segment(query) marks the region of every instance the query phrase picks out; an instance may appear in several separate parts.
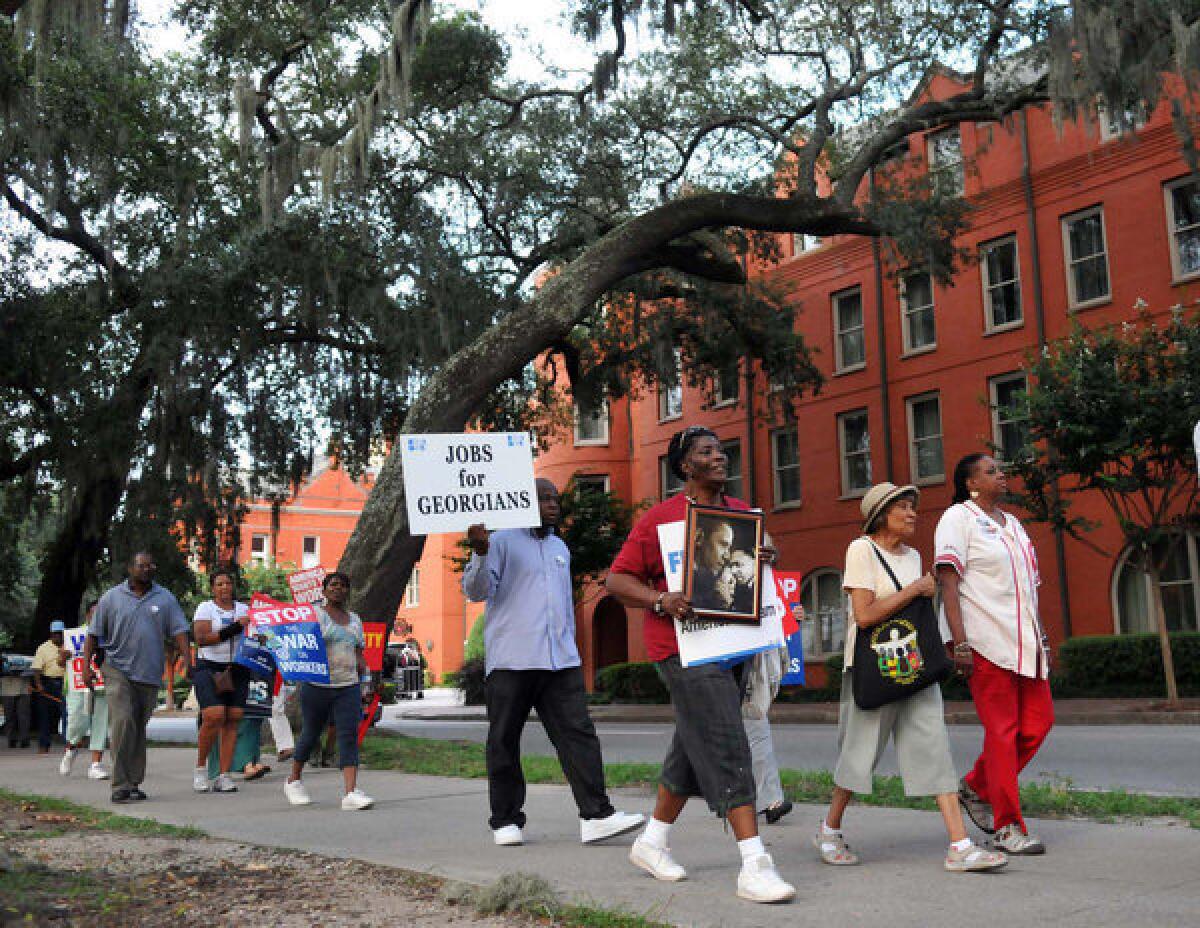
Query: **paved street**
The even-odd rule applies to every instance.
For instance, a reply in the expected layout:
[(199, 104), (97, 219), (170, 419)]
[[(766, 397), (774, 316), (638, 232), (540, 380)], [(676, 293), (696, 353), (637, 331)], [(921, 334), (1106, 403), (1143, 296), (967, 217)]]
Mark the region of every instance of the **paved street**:
[[(941, 869), (944, 835), (934, 814), (902, 810), (857, 808), (848, 817), (851, 837), (866, 863), (858, 868), (830, 868), (818, 863), (808, 843), (809, 828), (820, 813), (815, 807), (802, 807), (787, 823), (767, 829), (764, 835), (782, 871), (799, 889), (799, 900), (791, 906), (758, 907), (735, 898), (736, 852), (731, 838), (694, 802), (671, 834), (673, 850), (690, 874), (682, 884), (655, 883), (627, 863), (628, 837), (595, 847), (580, 847), (573, 803), (565, 786), (534, 786), (529, 791), (527, 847), (496, 849), (485, 827), (486, 783), (368, 770), (361, 783), (379, 803), (373, 812), (349, 813), (338, 811), (339, 779), (336, 771), (314, 771), (307, 777), (317, 805), (297, 810), (285, 804), (278, 772), (229, 796), (191, 792), (191, 752), (163, 748), (151, 751), (146, 802), (119, 807), (122, 813), (197, 826), (219, 837), (355, 858), (477, 882), (489, 882), (510, 871), (537, 872), (574, 899), (625, 909), (683, 926), (783, 926), (831, 924), (869, 928), (962, 928), (964, 924), (1053, 925), (1057, 928), (1194, 928), (1200, 900), (1196, 879), (1200, 832), (1181, 826), (1145, 826), (1046, 821), (1032, 823), (1050, 847), (1046, 857), (1015, 860), (1006, 872), (991, 875), (949, 874)], [(50, 759), (0, 749), (0, 787), (87, 802), (108, 809), (108, 784), (56, 775)], [(649, 795), (627, 791), (616, 798), (623, 809), (649, 811)]]
[[(1200, 726), (1175, 725), (1063, 726), (1056, 728), (1024, 776), (1025, 781), (1044, 779), (1068, 780), (1079, 789), (1118, 789), (1167, 795), (1200, 796)], [(778, 761), (782, 766), (799, 769), (832, 769), (837, 757), (836, 728), (830, 725), (787, 724), (773, 726)], [(598, 723), (607, 762), (638, 761), (661, 762), (670, 726), (661, 724)], [(383, 728), (418, 737), (482, 742), (487, 734), (485, 721), (417, 721), (397, 718), (411, 703), (385, 708)], [(974, 725), (950, 726), (952, 748), (957, 766), (964, 771), (974, 760), (981, 744), (982, 730)], [(158, 740), (195, 742), (195, 722), (186, 717), (156, 717), (151, 724), (151, 736)], [(526, 730), (523, 747), (529, 753), (553, 755), (553, 748), (540, 725), (532, 719)], [(879, 772), (896, 774), (894, 749), (890, 745)], [(434, 700), (442, 695), (436, 689), (429, 694)]]

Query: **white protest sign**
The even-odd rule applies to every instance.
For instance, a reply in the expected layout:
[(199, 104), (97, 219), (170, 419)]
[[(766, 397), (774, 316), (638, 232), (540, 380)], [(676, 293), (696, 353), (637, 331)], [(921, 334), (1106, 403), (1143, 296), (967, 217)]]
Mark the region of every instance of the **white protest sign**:
[[(83, 681), (84, 660), (83, 655), (88, 626), (81, 626), (69, 629), (64, 634), (64, 648), (72, 655), (68, 659), (66, 666), (66, 674), (68, 690), (72, 692), (82, 692), (87, 689)], [(95, 674), (94, 690), (102, 691), (104, 687), (103, 680), (98, 670)]]
[[(779, 596), (771, 567), (763, 566), (761, 581), (762, 597), (760, 609), (760, 624), (715, 622), (704, 619), (674, 622), (681, 663), (685, 667), (748, 656), (785, 645), (782, 621), (785, 607)], [(683, 592), (683, 556), (687, 523), (681, 521), (657, 526), (668, 591)]]
[(1194, 448), (1197, 460), (1198, 474), (1200, 474), (1200, 421), (1198, 421), (1195, 427), (1193, 435)]
[(401, 435), (401, 448), (410, 533), (417, 535), (465, 531), (471, 524), (484, 523), (489, 529), (535, 527), (541, 524), (533, 470), (531, 438), (527, 433), (463, 434)]
[(323, 584), (326, 573), (325, 567), (317, 567), (293, 572), (286, 578), (295, 603), (306, 604), (323, 601)]

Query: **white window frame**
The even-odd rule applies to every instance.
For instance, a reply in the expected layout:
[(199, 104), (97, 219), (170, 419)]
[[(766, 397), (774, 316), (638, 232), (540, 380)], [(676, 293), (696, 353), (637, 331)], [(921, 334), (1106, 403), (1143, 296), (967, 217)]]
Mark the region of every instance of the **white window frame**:
[(721, 372), (716, 370), (712, 377), (713, 408), (721, 408), (736, 404), (740, 398), (741, 376), (741, 363), (739, 359), (730, 367), (735, 371), (733, 395), (726, 395), (723, 390)]
[(598, 487), (604, 493), (611, 493), (611, 479), (609, 474), (596, 474), (576, 473), (572, 479), (577, 488), (583, 485), (589, 485)]
[(608, 401), (602, 400), (597, 412), (602, 412), (602, 436), (594, 438), (588, 438), (582, 437), (580, 429), (581, 417), (581, 409), (577, 401), (573, 403), (574, 442), (575, 447), (594, 446), (607, 446), (610, 442), (610, 424), (611, 416)]
[(420, 590), (421, 570), (420, 566), (414, 566), (411, 571), (410, 577), (404, 592), (404, 603), (406, 608), (416, 608), (420, 606)]
[(1181, 266), (1177, 234), (1181, 231), (1193, 231), (1200, 232), (1200, 222), (1181, 230), (1177, 228), (1175, 218), (1175, 208), (1173, 192), (1180, 187), (1193, 186), (1200, 188), (1200, 182), (1190, 175), (1164, 184), (1164, 192), (1165, 212), (1170, 250), (1172, 277), (1173, 282), (1189, 281), (1200, 277), (1200, 267), (1186, 273)]
[[(1076, 310), (1109, 303), (1112, 299), (1112, 278), (1107, 241), (1107, 225), (1105, 220), (1103, 203), (1065, 215), (1061, 219), (1061, 230), (1069, 309)], [(1093, 215), (1099, 215), (1107, 289), (1105, 294), (1083, 301), (1077, 298), (1074, 270), (1076, 265), (1095, 257), (1095, 254), (1076, 259), (1071, 250), (1070, 237), (1070, 227), (1072, 223), (1086, 219)]]
[[(931, 186), (938, 191), (945, 182), (944, 178), (950, 178), (954, 189), (950, 192), (959, 197), (963, 196), (965, 189), (965, 163), (963, 155), (961, 131), (956, 125), (927, 134), (926, 139), (926, 150)], [(943, 162), (937, 157), (937, 140), (952, 137), (957, 138), (957, 158)]]
[[(868, 408), (863, 407), (846, 411), (837, 415), (837, 426), (842, 497), (847, 498), (862, 497), (870, 487), (872, 470), (871, 463), (870, 421)], [(854, 451), (855, 457), (865, 454), (868, 465), (868, 479), (866, 485), (861, 487), (851, 487), (849, 477), (849, 464), (846, 437), (846, 424), (849, 419), (860, 417), (866, 418), (867, 452)]]
[[(1111, 114), (1111, 110), (1101, 98), (1096, 100), (1096, 118), (1100, 142), (1108, 142), (1121, 138), (1122, 134)], [(1130, 128), (1134, 133), (1146, 125), (1148, 119), (1145, 104), (1139, 104), (1135, 107), (1136, 111), (1130, 121)]]
[[(901, 308), (901, 322), (904, 356), (918, 355), (935, 350), (937, 346), (937, 329), (935, 283), (931, 273), (927, 270), (914, 269), (902, 275), (899, 295)], [(933, 317), (933, 340), (925, 345), (912, 346), (909, 322), (911, 316), (928, 309)], [(930, 302), (919, 307), (914, 307), (909, 304), (908, 297), (909, 288), (908, 283), (909, 279), (923, 274), (929, 281), (929, 292)]]
[[(1111, 589), (1110, 593), (1115, 634), (1137, 634), (1127, 628), (1127, 622), (1122, 613), (1119, 592), (1122, 575), (1126, 569), (1135, 569), (1130, 563), (1133, 553), (1132, 548), (1126, 547), (1119, 558), (1112, 576)], [(1198, 627), (1200, 631), (1200, 537), (1196, 532), (1188, 531), (1186, 535), (1188, 566)], [(1145, 572), (1141, 572), (1145, 593), (1145, 601), (1151, 608), (1154, 601), (1154, 591), (1150, 575)], [(1155, 628), (1155, 617), (1150, 615), (1150, 627)], [(1170, 585), (1182, 585), (1182, 581), (1169, 581)]]
[[(321, 541), (320, 536), (309, 536), (307, 535), (302, 537), (301, 555), (301, 565), (302, 569), (308, 569), (320, 565), (320, 555)], [(310, 540), (314, 542), (314, 549), (311, 555), (306, 550), (307, 544)]]
[[(256, 564), (263, 565), (269, 564), (271, 560), (271, 539), (269, 534), (261, 533), (252, 533), (250, 541), (250, 560)], [(255, 545), (260, 539), (262, 543), (262, 548), (261, 552), (255, 551)]]
[[(660, 501), (671, 497), (682, 491), (685, 481), (679, 479), (670, 470), (667, 455), (662, 455), (659, 459), (659, 495)], [(671, 493), (666, 492), (671, 485), (677, 488)]]
[[(939, 391), (931, 391), (906, 398), (905, 403), (907, 426), (910, 474), (913, 483), (920, 486), (945, 483), (945, 475), (944, 428), (940, 395)], [(918, 474), (918, 442), (937, 441), (941, 450), (941, 468), (940, 473), (922, 476)], [(918, 438), (915, 432), (915, 424), (914, 407), (918, 404), (930, 402), (936, 402), (938, 430), (936, 436), (926, 436)]]
[[(800, 448), (798, 428), (795, 424), (787, 427), (775, 429), (770, 432), (770, 442), (772, 485), (772, 501), (774, 508), (778, 509), (799, 507), (803, 501), (803, 480), (800, 471), (801, 466), (800, 457)], [(800, 494), (794, 499), (783, 499), (780, 476), (783, 469), (796, 471), (799, 478)], [(796, 460), (794, 464), (790, 464), (785, 467), (780, 464), (780, 459), (778, 443), (779, 438), (788, 434), (795, 435)]]
[[(842, 574), (838, 569), (831, 567), (821, 567), (813, 570), (803, 578), (801, 586), (801, 601), (806, 604), (806, 620), (801, 629), (809, 633), (803, 635), (805, 648), (804, 657), (806, 663), (823, 660), (844, 652), (848, 613), (846, 596), (842, 589)], [(821, 577), (836, 575), (839, 594), (836, 598), (837, 607), (827, 604), (825, 609), (821, 609), (821, 603), (816, 602), (818, 608), (810, 613), (807, 603), (819, 594)], [(821, 633), (823, 623), (826, 617), (822, 612), (828, 612), (832, 646), (826, 650), (824, 644), (824, 637)], [(810, 588), (815, 589), (811, 596), (805, 595)], [(840, 644), (837, 633), (840, 629)]]
[(1029, 382), (1027, 373), (1023, 371), (1016, 371), (993, 376), (988, 378), (988, 388), (989, 404), (992, 426), (993, 444), (997, 450), (997, 456), (1002, 461), (1009, 461), (1012, 449), (1004, 448), (1002, 426), (1010, 423), (1028, 421), (1028, 417), (1001, 419), (1001, 407), (999, 401), (998, 393), (1001, 386), (1019, 381), (1027, 394), (1029, 389)]
[[(1024, 326), (1024, 307), (1021, 278), (1019, 245), (1015, 234), (1010, 234), (981, 244), (979, 250), (979, 261), (984, 310), (985, 332), (990, 334), (1013, 330)], [(1012, 283), (1016, 286), (1018, 313), (1018, 318), (1011, 322), (996, 324), (992, 298), (993, 289)], [(1013, 248), (1015, 277), (1009, 281), (992, 281), (989, 276), (988, 259), (989, 253), (996, 249), (1010, 244)]]
[[(861, 285), (857, 285), (831, 294), (831, 301), (835, 354), (835, 373), (841, 374), (862, 370), (866, 367), (865, 322), (865, 308), (863, 302)], [(861, 333), (863, 340), (862, 360), (851, 364), (845, 364), (842, 338), (855, 332)], [(853, 296), (857, 297), (860, 311), (860, 321), (858, 326), (842, 329), (840, 311), (841, 301)]]
[(675, 348), (673, 354), (676, 371), (676, 383), (672, 386), (668, 386), (660, 381), (657, 387), (657, 399), (658, 421), (663, 422), (676, 420), (681, 418), (683, 414), (683, 381), (682, 358), (680, 350)]
[(808, 233), (793, 233), (791, 236), (791, 241), (794, 257), (814, 251), (820, 248), (824, 245), (824, 237), (815, 235)]

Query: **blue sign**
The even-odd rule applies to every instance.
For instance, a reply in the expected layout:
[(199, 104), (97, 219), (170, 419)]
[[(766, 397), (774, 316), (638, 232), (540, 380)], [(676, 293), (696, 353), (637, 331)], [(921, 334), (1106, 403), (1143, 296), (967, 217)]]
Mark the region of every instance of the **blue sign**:
[(289, 683), (304, 682), (329, 683), (329, 667), (324, 638), (318, 621), (302, 621), (259, 626), (259, 632), (266, 636), (264, 647), (268, 649), (282, 678)]
[(270, 649), (259, 642), (256, 636), (250, 635), (242, 635), (239, 641), (234, 660), (238, 664), (248, 669), (257, 677), (273, 678), (276, 671), (275, 659)]
[(802, 629), (785, 638), (788, 651), (788, 663), (781, 681), (781, 685), (805, 685), (805, 669), (803, 653)]

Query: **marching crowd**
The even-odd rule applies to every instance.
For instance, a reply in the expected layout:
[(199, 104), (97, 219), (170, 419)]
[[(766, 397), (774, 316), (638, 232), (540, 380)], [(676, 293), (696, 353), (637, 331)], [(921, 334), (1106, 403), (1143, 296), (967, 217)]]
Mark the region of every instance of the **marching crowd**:
[[(1017, 780), (1053, 725), (1047, 644), (1038, 614), (1036, 553), (1020, 522), (1001, 507), (1007, 489), (1003, 470), (981, 452), (961, 459), (954, 472), (955, 501), (939, 520), (930, 564), (914, 546), (919, 489), (877, 484), (861, 500), (862, 532), (845, 550), (844, 585), (849, 605), (833, 799), (811, 838), (817, 857), (833, 867), (860, 864), (842, 829), (852, 796), (871, 793), (874, 771), (889, 740), (894, 741), (905, 794), (934, 797), (947, 835), (946, 871), (990, 871), (1006, 866), (1011, 855), (1044, 854), (1045, 846), (1022, 819)], [(519, 741), (530, 711), (535, 709), (556, 751), (579, 812), (581, 841), (587, 845), (638, 830), (629, 852), (631, 863), (661, 881), (684, 881), (688, 873), (670, 851), (670, 831), (690, 797), (701, 798), (734, 834), (740, 862), (735, 891), (754, 902), (787, 902), (796, 890), (781, 877), (759, 834), (759, 818), (774, 824), (792, 809), (781, 787), (766, 716), (787, 659), (775, 650), (745, 660), (684, 665), (674, 624), (696, 618), (692, 602), (668, 587), (658, 527), (685, 519), (689, 505), (748, 512), (747, 503), (725, 494), (728, 461), (715, 434), (695, 425), (674, 435), (667, 457), (684, 490), (642, 513), (607, 574), (606, 588), (626, 606), (643, 610), (644, 649), (669, 690), (676, 720), (650, 817), (614, 809), (606, 789), (601, 747), (590, 716), (575, 631), (569, 549), (556, 532), (561, 513), (557, 488), (545, 478), (536, 481), (541, 527), (488, 532), (481, 524), (470, 527), (463, 588), (469, 600), (487, 603), (485, 627), (489, 825), (497, 846), (521, 846), (527, 817)], [(211, 599), (200, 605), (190, 625), (174, 595), (155, 582), (154, 558), (143, 551), (130, 560), (127, 578), (89, 607), (82, 665), (83, 689), (63, 688), (69, 653), (58, 621), (33, 659), (40, 751), (48, 753), (60, 706), (66, 710), (66, 747), (58, 771), (69, 776), (79, 751), (91, 751), (90, 778), (108, 779), (101, 755), (110, 750), (112, 802), (145, 800), (147, 724), (157, 700), (169, 639), (183, 658), (200, 709), (194, 790), (225, 793), (270, 771), (260, 758), (261, 725), (268, 714), (279, 761), (291, 761), (282, 792), (293, 806), (312, 803), (302, 773), (328, 730), (335, 739), (343, 779), (342, 810), (368, 810), (374, 802), (358, 785), (359, 736), (364, 690), (373, 684), (365, 662), (363, 623), (348, 607), (351, 579), (339, 571), (327, 574), (317, 614), (329, 664), (329, 682), (278, 686), (267, 710), (248, 708), (255, 679), (234, 657), (250, 621), (232, 570), (211, 573)], [(966, 677), (984, 733), (982, 751), (971, 770), (960, 778), (951, 757), (940, 688), (931, 670), (940, 664)], [(877, 659), (879, 630), (897, 622), (913, 632), (899, 663)], [(29, 728), (4, 690), (10, 747)], [(297, 699), (304, 725), (294, 745), (285, 709)], [(765, 535), (757, 559), (773, 564), (777, 553)], [(963, 812), (991, 843), (979, 845), (968, 834)]]

